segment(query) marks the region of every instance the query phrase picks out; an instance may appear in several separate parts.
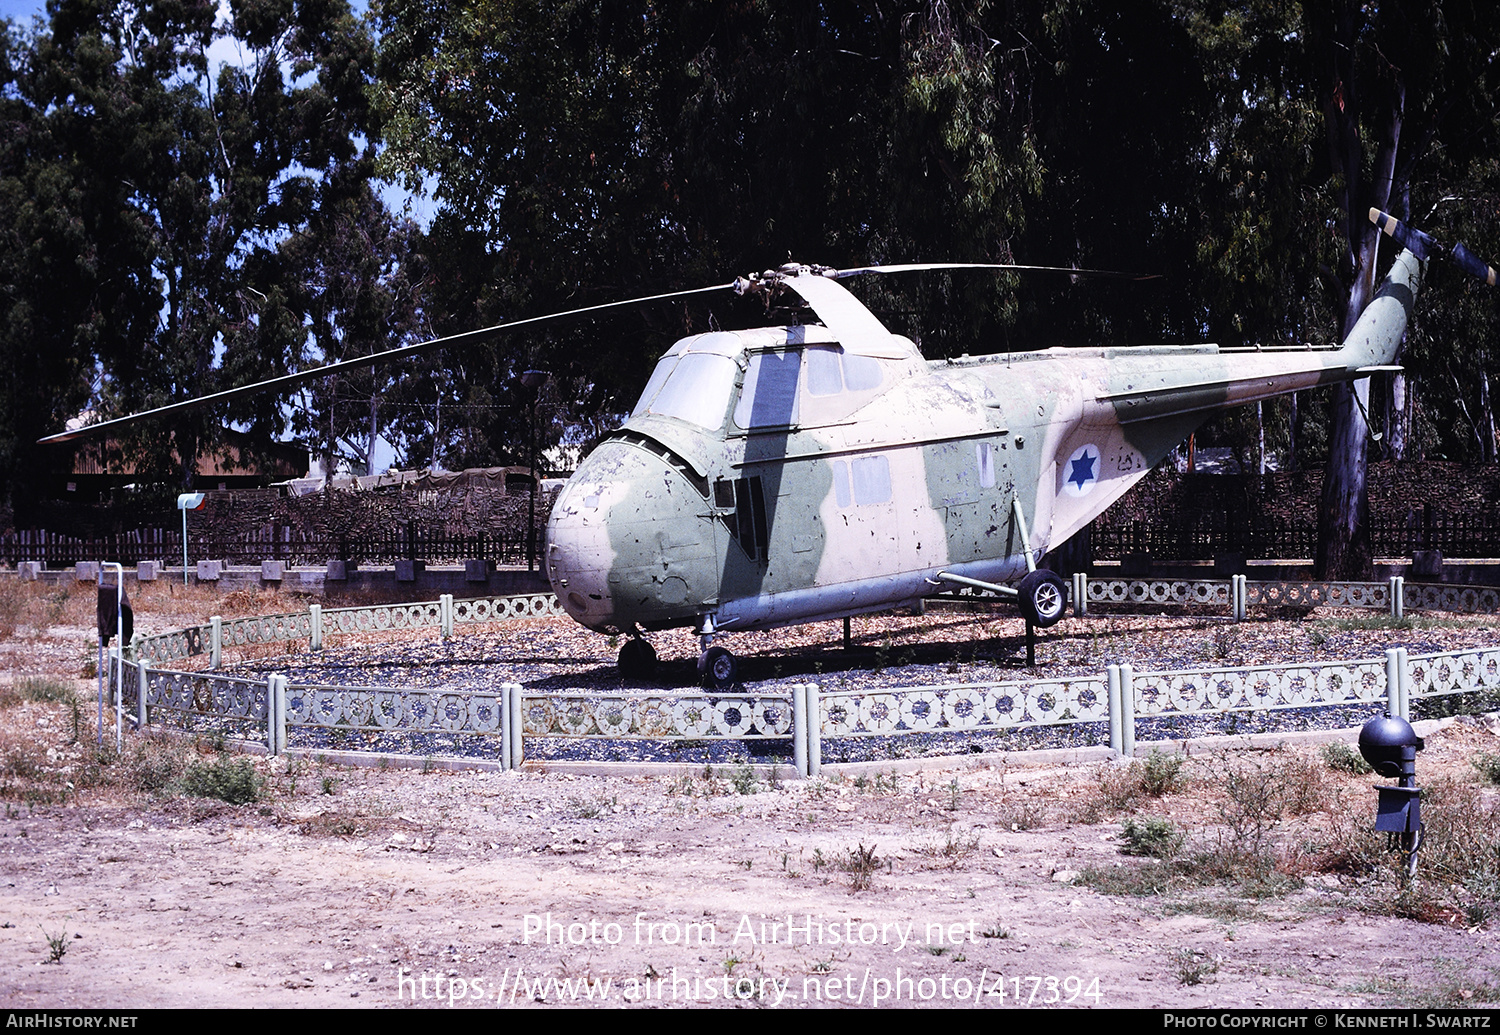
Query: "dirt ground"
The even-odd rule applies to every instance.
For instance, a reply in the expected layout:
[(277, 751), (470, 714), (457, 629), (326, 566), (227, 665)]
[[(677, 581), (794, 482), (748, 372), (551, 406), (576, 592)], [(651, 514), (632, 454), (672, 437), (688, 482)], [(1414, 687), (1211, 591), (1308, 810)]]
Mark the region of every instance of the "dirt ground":
[[(311, 758), (254, 760), (265, 789), (257, 802), (235, 806), (166, 789), (146, 793), (89, 769), (85, 745), (74, 743), (70, 705), (11, 698), (0, 714), (5, 770), (0, 798), (0, 1001), (6, 1008), (696, 1006), (1268, 1007), (1490, 1007), (1500, 1003), (1500, 920), (1473, 891), (1434, 874), (1403, 890), (1388, 859), (1372, 866), (1373, 778), (1330, 770), (1314, 735), (1222, 753), (1197, 744), (1160, 795), (1143, 789), (1148, 767), (1084, 756), (1019, 762), (988, 755), (832, 770), (811, 782), (723, 767), (613, 776), (335, 767)], [(1469, 759), (1500, 751), (1494, 717), (1428, 722), (1418, 773), (1466, 803), (1478, 837), (1492, 837), (1499, 806)], [(12, 687), (39, 673), (71, 678), (87, 694), (87, 617), (66, 600), (46, 624), (19, 626), (0, 646)], [(1229, 803), (1235, 773), (1307, 794), (1246, 829)], [(1121, 854), (1150, 818), (1184, 837), (1172, 864)], [(1209, 881), (1196, 872), (1252, 839), (1273, 870)], [(132, 742), (137, 775), (153, 763), (211, 763), (210, 747)], [(1111, 878), (1156, 872), (1149, 894), (1112, 894)], [(1278, 622), (1244, 635), (1287, 635)]]

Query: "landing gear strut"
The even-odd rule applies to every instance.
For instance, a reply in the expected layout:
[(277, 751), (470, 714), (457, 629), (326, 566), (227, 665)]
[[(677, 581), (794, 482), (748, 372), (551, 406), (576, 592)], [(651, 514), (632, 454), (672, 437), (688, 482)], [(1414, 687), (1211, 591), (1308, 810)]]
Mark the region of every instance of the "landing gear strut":
[(698, 661), (698, 671), (701, 687), (711, 690), (730, 688), (739, 678), (738, 661), (733, 654), (723, 647), (712, 646), (715, 631), (714, 616), (705, 614), (698, 632), (700, 637), (701, 651)]

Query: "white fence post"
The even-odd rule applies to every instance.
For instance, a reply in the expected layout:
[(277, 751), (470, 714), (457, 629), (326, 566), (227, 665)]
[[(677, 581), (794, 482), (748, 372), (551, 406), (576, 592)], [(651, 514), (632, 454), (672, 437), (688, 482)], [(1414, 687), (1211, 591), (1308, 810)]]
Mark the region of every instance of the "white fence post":
[(439, 598), (440, 626), (442, 640), (446, 640), (452, 638), (454, 634), (454, 598), (452, 594), (441, 594)]
[(1073, 576), (1073, 596), (1075, 617), (1086, 617), (1088, 612), (1087, 573), (1077, 572)]
[(1390, 648), (1385, 651), (1385, 670), (1387, 690), (1388, 712), (1392, 717), (1405, 718), (1408, 712), (1404, 698), (1401, 674), (1401, 661), (1399, 648)]
[(147, 696), (149, 683), (148, 664), (143, 660), (139, 660), (137, 664), (138, 681), (137, 720), (137, 733), (144, 733), (148, 724)]
[(821, 775), (821, 719), (820, 692), (817, 683), (808, 683), (804, 688), (806, 700), (807, 726), (808, 774), (812, 779)]
[(501, 767), (504, 772), (513, 769), (511, 744), (512, 736), (512, 697), (513, 693), (512, 684), (501, 685)]
[(524, 760), (523, 727), (524, 699), (523, 688), (518, 684), (512, 683), (505, 686), (506, 716), (505, 715), (503, 762), (508, 754), (508, 767), (514, 769), (520, 767)]
[(216, 615), (210, 617), (210, 667), (216, 669), (221, 668), (222, 654), (222, 618)]
[(1389, 581), (1389, 585), (1391, 616), (1397, 619), (1404, 618), (1404, 578), (1400, 576), (1392, 576)]
[(1133, 757), (1135, 750), (1135, 717), (1133, 679), (1133, 666), (1123, 663), (1119, 668), (1119, 680), (1122, 723), (1121, 750), (1124, 757)]
[(320, 604), (313, 603), (309, 605), (310, 621), (310, 651), (322, 651), (323, 643), (322, 608)]
[(286, 747), (285, 720), (285, 705), (287, 678), (283, 675), (272, 674), (267, 680), (267, 744), (269, 753), (274, 756), (284, 753)]
[(805, 684), (793, 684), (791, 688), (792, 698), (792, 724), (794, 764), (799, 775), (806, 779), (810, 776), (807, 747), (808, 743), (806, 693)]
[(1109, 664), (1106, 669), (1109, 722), (1109, 748), (1117, 754), (1123, 754), (1123, 715), (1121, 699), (1120, 672), (1117, 664)]

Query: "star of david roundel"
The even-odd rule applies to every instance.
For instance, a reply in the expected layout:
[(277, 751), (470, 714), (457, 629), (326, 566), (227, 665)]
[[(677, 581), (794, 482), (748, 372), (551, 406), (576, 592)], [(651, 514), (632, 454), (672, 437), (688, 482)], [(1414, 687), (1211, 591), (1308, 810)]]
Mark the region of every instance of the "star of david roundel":
[(1091, 491), (1098, 479), (1101, 462), (1101, 452), (1096, 445), (1089, 443), (1078, 448), (1069, 457), (1064, 466), (1062, 489), (1071, 497), (1083, 497)]

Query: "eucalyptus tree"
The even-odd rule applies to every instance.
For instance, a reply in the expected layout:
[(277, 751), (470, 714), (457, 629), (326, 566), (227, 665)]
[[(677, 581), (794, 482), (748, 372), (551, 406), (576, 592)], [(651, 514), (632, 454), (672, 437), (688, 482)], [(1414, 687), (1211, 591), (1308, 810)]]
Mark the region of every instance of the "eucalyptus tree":
[[(179, 400), (289, 369), (303, 361), (310, 342), (304, 314), (290, 304), (300, 273), (281, 249), (291, 237), (309, 232), (317, 209), (363, 181), (368, 109), (365, 88), (373, 52), (368, 35), (342, 0), (232, 0), (224, 19), (215, 0), (53, 0), (48, 24), (32, 43), (35, 88), (25, 98), (34, 118), (51, 126), (56, 157), (82, 184), (70, 205), (103, 214), (78, 226), (79, 254), (98, 259), (100, 279), (116, 286), (125, 320), (88, 341), (99, 382), (92, 386), (96, 411), (135, 410)], [(189, 480), (199, 453), (214, 448), (222, 420), (238, 420), (267, 435), (284, 430), (285, 419), (275, 400), (261, 398), (220, 411), (180, 415), (135, 440), (140, 473)], [(79, 326), (65, 308), (56, 310), (61, 324)]]

